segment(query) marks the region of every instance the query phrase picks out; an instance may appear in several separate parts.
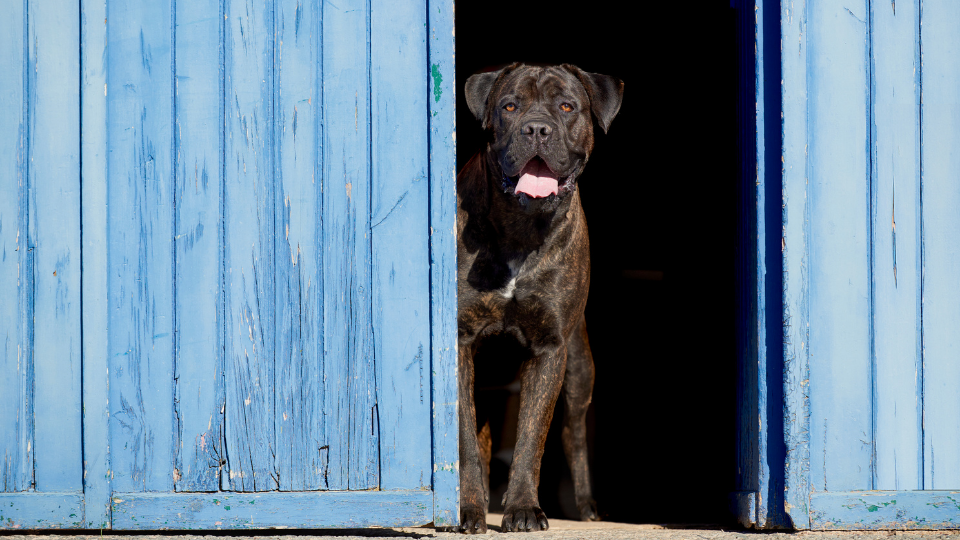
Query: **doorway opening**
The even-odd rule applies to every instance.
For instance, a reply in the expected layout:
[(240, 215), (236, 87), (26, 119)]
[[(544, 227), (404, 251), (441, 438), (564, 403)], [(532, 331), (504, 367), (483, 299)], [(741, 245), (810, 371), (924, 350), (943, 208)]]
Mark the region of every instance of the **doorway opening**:
[[(471, 74), (519, 61), (534, 63), (573, 63), (585, 70), (612, 75), (625, 81), (624, 103), (607, 136), (598, 130), (595, 150), (578, 184), (590, 230), (592, 277), (586, 314), (597, 374), (588, 427), (594, 493), (603, 519), (636, 523), (726, 523), (732, 520), (727, 503), (736, 481), (735, 257), (737, 212), (737, 69), (736, 15), (728, 0), (708, 0), (680, 9), (677, 3), (646, 3), (638, 15), (620, 2), (536, 2), (524, 0), (456, 1), (457, 139), (458, 171), (484, 143), (484, 135), (463, 100), (463, 84)], [(478, 395), (492, 421), (494, 458), (491, 468), (491, 511), (499, 511), (513, 445), (518, 386), (508, 380), (488, 381)], [(549, 517), (576, 519), (571, 483), (560, 440), (561, 404), (554, 415), (541, 472), (540, 502)]]

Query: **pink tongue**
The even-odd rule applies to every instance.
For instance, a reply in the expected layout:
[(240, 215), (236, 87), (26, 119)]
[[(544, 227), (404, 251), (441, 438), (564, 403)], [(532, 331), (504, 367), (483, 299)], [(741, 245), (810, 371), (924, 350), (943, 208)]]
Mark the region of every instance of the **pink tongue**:
[(558, 193), (558, 181), (552, 174), (547, 166), (542, 160), (535, 158), (530, 161), (523, 169), (516, 187), (516, 193), (524, 193), (535, 198), (541, 198)]

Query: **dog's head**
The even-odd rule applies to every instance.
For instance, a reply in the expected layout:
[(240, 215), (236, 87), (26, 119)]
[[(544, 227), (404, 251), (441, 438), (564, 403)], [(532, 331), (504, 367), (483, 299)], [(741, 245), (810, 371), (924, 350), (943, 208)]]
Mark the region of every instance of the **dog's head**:
[(583, 71), (569, 64), (548, 67), (530, 66), (516, 63), (497, 71), (475, 74), (466, 81), (465, 97), (471, 111), (491, 133), (489, 148), (499, 164), (504, 191), (515, 196), (521, 206), (528, 210), (541, 211), (554, 211), (563, 199), (575, 191), (577, 178), (583, 170), (594, 145), (593, 125), (594, 121), (606, 132), (620, 108), (624, 82), (612, 77)]

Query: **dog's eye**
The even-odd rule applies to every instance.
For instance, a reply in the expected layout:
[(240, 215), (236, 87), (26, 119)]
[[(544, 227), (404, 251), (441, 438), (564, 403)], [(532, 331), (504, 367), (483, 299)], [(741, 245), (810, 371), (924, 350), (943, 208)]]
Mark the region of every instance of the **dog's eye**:
[(507, 103), (504, 107), (505, 110), (509, 112), (513, 112), (516, 108), (515, 104), (511, 102), (512, 103)]
[(560, 104), (560, 109), (564, 112), (572, 112), (573, 110), (573, 106), (569, 103), (565, 102)]

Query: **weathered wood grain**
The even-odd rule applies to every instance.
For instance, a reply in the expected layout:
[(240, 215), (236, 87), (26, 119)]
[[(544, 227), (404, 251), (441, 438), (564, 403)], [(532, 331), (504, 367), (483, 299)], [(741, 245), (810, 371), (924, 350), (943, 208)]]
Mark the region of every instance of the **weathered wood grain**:
[(83, 514), (84, 495), (79, 493), (49, 493), (27, 492), (12, 494), (0, 493), (0, 530), (74, 528), (84, 527)]
[[(13, 303), (0, 303), (0, 395), (3, 489), (0, 502), (3, 526), (150, 528), (280, 526), (346, 527), (457, 522), (456, 406), (453, 10), (450, 2), (397, 5), (377, 0), (344, 6), (315, 1), (80, 2), (78, 6), (27, 0), (29, 12), (0, 22), (3, 68), (19, 76), (0, 80), (0, 286)], [(257, 509), (233, 516), (222, 502), (242, 495), (173, 493), (177, 491), (319, 490), (331, 487), (359, 490), (388, 486), (411, 490), (253, 495)]]
[(32, 318), (32, 277), (26, 274), (32, 254), (27, 227), (28, 206), (27, 155), (29, 140), (29, 118), (26, 106), (26, 77), (28, 66), (26, 55), (26, 15), (22, 1), (8, 5), (0, 21), (0, 70), (5, 75), (0, 78), (0, 298), (4, 299), (0, 304), (0, 492), (15, 492), (28, 489), (31, 483), (33, 455), (31, 397), (28, 391), (28, 371), (32, 365), (32, 342), (28, 339)]
[(960, 528), (960, 491), (929, 491), (879, 491), (812, 493), (811, 498), (811, 520), (813, 529), (829, 530), (928, 529)]
[(919, 1), (900, 1), (895, 6), (882, 3), (871, 3), (872, 99), (872, 192), (871, 196), (873, 303), (873, 333), (875, 356), (874, 405), (875, 489), (896, 490), (922, 489), (922, 426), (923, 404), (921, 384), (922, 360), (920, 292), (921, 266), (919, 146)]
[(371, 61), (372, 172), (371, 209), (374, 348), (379, 422), (381, 489), (419, 489), (431, 486), (430, 389), (430, 264), (426, 217), (429, 213), (427, 96), (432, 87), (422, 52), (426, 45), (426, 1), (398, 3), (388, 0), (372, 0), (371, 5)]
[(319, 176), (320, 74), (320, 0), (277, 2), (276, 105), (277, 153), (275, 202), (277, 240), (275, 257), (277, 321), (276, 328), (276, 457), (280, 491), (324, 490), (328, 453), (324, 425), (323, 404), (324, 392), (321, 361), (322, 276), (320, 272), (321, 208), (321, 180)]
[(424, 525), (431, 521), (432, 494), (428, 491), (414, 490), (390, 491), (241, 494), (215, 493), (194, 494), (136, 493), (116, 493), (113, 498), (114, 528), (125, 530), (204, 529), (301, 528), (325, 528), (398, 527)]
[(457, 373), (456, 222), (455, 180), (456, 174), (455, 121), (454, 20), (453, 3), (445, 0), (428, 0), (427, 9), (430, 74), (428, 103), (430, 112), (429, 155), (430, 206), (429, 211), (431, 340), (430, 344), (432, 436), (433, 458), (433, 522), (439, 527), (459, 524), (459, 473)]
[(324, 407), (329, 455), (328, 488), (333, 489), (370, 489), (379, 484), (378, 427), (371, 306), (370, 163), (369, 8), (365, 0), (323, 3), (322, 28), (322, 96), (324, 115), (322, 146), (323, 193), (322, 212), (323, 331)]
[(869, 134), (868, 11), (866, 1), (847, 3), (831, 1), (808, 5), (807, 78), (809, 146), (810, 262), (810, 429), (811, 483), (816, 491), (841, 491), (871, 488), (873, 480), (871, 334), (869, 200)]
[(216, 491), (220, 484), (220, 463), (224, 456), (223, 440), (224, 390), (221, 295), (222, 255), (221, 221), (223, 118), (221, 78), (221, 29), (223, 18), (219, 0), (196, 0), (176, 3), (175, 39), (176, 101), (174, 132), (176, 147), (175, 221), (173, 230), (175, 249), (174, 300), (175, 304), (176, 398), (175, 407), (177, 438), (174, 484), (177, 491)]
[(782, 227), (784, 358), (784, 434), (786, 442), (784, 509), (792, 526), (800, 529), (809, 528), (810, 414), (809, 358), (810, 344), (809, 306), (807, 300), (810, 289), (809, 270), (809, 214), (807, 152), (810, 134), (807, 123), (807, 107), (808, 99), (807, 76), (808, 49), (806, 28), (808, 3), (804, 0), (781, 4), (780, 14), (783, 49), (781, 53), (783, 89), (782, 97), (783, 119), (783, 147), (782, 151), (783, 189)]
[(81, 185), (82, 301), (83, 407), (83, 528), (102, 529), (110, 526), (109, 499), (111, 486), (109, 456), (109, 440), (108, 281), (107, 248), (108, 239), (107, 220), (107, 78), (105, 61), (107, 24), (106, 19), (106, 0), (82, 0), (80, 4), (80, 29)]
[(923, 307), (923, 435), (924, 439), (923, 472), (925, 489), (954, 489), (960, 487), (960, 394), (957, 389), (960, 384), (960, 341), (956, 330), (960, 327), (960, 226), (960, 152), (956, 151), (960, 140), (960, 65), (956, 60), (960, 54), (960, 4), (947, 0), (923, 0), (921, 13), (922, 93), (921, 120), (922, 124), (921, 139), (923, 267), (922, 297)]
[(109, 145), (108, 164), (108, 250), (110, 314), (109, 318), (111, 471), (114, 489), (125, 491), (167, 491), (173, 489), (174, 479), (174, 319), (173, 244), (174, 180), (172, 19), (170, 1), (141, 0), (128, 2), (110, 2), (107, 7), (108, 30), (107, 123)]
[(34, 251), (33, 272), (34, 301), (32, 359), (33, 363), (34, 479), (36, 490), (44, 492), (82, 490), (80, 281), (80, 113), (77, 92), (79, 85), (79, 11), (76, 3), (68, 0), (32, 0), (28, 3), (29, 83), (30, 134), (28, 180), (30, 203), (28, 241)]
[(770, 382), (783, 380), (782, 289), (778, 279), (782, 271), (781, 257), (777, 250), (781, 229), (781, 215), (777, 210), (782, 200), (780, 168), (776, 158), (780, 142), (780, 134), (773, 119), (776, 111), (780, 107), (779, 96), (769, 88), (769, 81), (776, 80), (778, 69), (775, 29), (769, 28), (768, 20), (776, 15), (776, 11), (768, 11), (769, 4), (758, 2), (748, 9), (753, 10), (756, 23), (755, 32), (756, 76), (755, 95), (756, 147), (756, 211), (757, 287), (756, 291), (757, 319), (757, 419), (760, 432), (758, 443), (756, 524), (760, 527), (777, 527), (782, 517), (783, 471), (779, 464), (783, 462), (783, 440), (772, 434), (783, 432), (782, 401), (782, 387)]
[(225, 436), (227, 468), (221, 482), (221, 488), (238, 491), (259, 491), (276, 489), (274, 418), (274, 365), (275, 291), (274, 258), (275, 231), (274, 222), (274, 14), (272, 1), (231, 0), (225, 3), (225, 66), (224, 247), (225, 269)]

